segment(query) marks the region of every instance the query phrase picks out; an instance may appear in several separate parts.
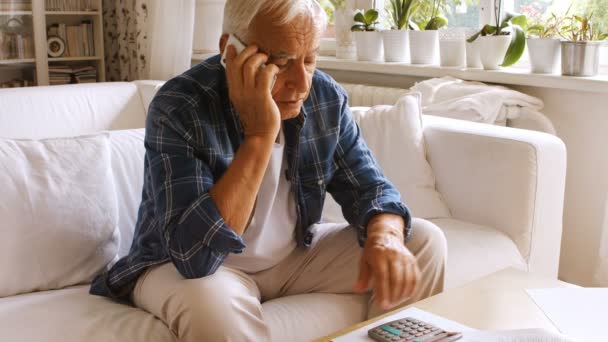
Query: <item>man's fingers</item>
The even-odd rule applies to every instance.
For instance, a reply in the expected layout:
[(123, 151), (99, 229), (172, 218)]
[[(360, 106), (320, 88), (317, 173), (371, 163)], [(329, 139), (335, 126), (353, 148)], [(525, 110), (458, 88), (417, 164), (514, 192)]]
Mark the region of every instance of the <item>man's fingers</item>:
[(246, 62), (243, 67), (243, 83), (246, 89), (254, 89), (256, 85), (256, 80), (261, 69), (260, 68), (268, 59), (268, 55), (257, 53), (250, 57)]
[(396, 260), (388, 263), (390, 264), (389, 270), (390, 276), (389, 274), (390, 284), (389, 288), (390, 292), (390, 304), (393, 305), (399, 304), (401, 300), (401, 296), (404, 290), (406, 278), (406, 274), (404, 265), (400, 260)]
[(390, 290), (389, 267), (387, 261), (384, 259), (382, 259), (376, 263), (373, 269), (373, 273), (375, 284), (375, 291), (377, 304), (382, 308), (386, 309), (390, 304)]
[(256, 88), (267, 89), (270, 91), (272, 91), (279, 69), (276, 65), (272, 64), (267, 64), (258, 74), (257, 84)]
[(416, 260), (413, 261), (409, 261), (406, 266), (406, 275), (405, 286), (403, 287), (403, 291), (400, 298), (405, 299), (410, 298), (414, 293), (417, 287), (420, 274), (417, 265)]
[(369, 267), (366, 263), (362, 261), (360, 264), (359, 271), (359, 276), (357, 282), (355, 283), (354, 290), (356, 292), (364, 292), (368, 290), (369, 288), (369, 283), (371, 276), (371, 272)]
[(231, 76), (229, 76), (232, 81), (242, 87), (243, 81), (243, 67), (245, 63), (250, 57), (256, 53), (258, 49), (256, 45), (249, 46), (246, 48), (239, 54), (236, 53), (236, 49), (233, 45), (229, 45), (226, 47), (228, 50), (226, 61), (226, 72)]

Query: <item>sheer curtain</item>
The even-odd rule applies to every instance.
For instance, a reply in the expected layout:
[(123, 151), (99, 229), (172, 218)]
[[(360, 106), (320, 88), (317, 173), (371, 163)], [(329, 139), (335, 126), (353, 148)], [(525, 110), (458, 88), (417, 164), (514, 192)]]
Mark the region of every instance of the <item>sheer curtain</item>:
[(194, 28), (195, 0), (148, 0), (150, 4), (149, 35), (149, 60), (148, 79), (166, 80), (175, 76), (190, 68), (192, 55), (192, 48)]
[(194, 28), (194, 18), (195, 0), (103, 0), (104, 36), (107, 81), (131, 81), (141, 79), (151, 79), (166, 80), (175, 76), (188, 69), (191, 64), (192, 44)]

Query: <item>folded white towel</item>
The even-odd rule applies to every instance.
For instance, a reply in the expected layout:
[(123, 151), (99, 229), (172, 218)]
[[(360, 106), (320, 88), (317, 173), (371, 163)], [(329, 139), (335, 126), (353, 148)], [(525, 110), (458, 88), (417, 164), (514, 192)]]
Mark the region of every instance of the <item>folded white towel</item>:
[(443, 77), (426, 80), (418, 83), (411, 88), (422, 93), (423, 114), (427, 114), (492, 124), (499, 122), (504, 122), (508, 119), (514, 119), (520, 116), (522, 109), (530, 111), (539, 111), (544, 105), (540, 99), (500, 86), (492, 86), (479, 82), (465, 81), (451, 77)]

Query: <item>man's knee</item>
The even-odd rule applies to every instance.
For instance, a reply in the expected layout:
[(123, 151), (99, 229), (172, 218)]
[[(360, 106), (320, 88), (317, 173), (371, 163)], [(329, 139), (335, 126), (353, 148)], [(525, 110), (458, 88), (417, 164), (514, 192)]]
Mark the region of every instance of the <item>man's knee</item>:
[(448, 254), (446, 237), (441, 229), (433, 223), (424, 219), (414, 218), (412, 222), (412, 237), (411, 241), (412, 245), (412, 252), (416, 254), (419, 259), (428, 259), (426, 260), (418, 260), (432, 264), (436, 267), (444, 267), (447, 259), (447, 252)]
[(215, 274), (211, 276), (199, 279), (183, 280), (171, 296), (163, 309), (167, 318), (169, 327), (180, 341), (236, 341), (257, 340), (264, 341), (269, 332), (263, 320), (261, 303), (255, 293), (258, 289), (253, 289), (242, 282), (234, 281), (234, 275), (228, 274)]

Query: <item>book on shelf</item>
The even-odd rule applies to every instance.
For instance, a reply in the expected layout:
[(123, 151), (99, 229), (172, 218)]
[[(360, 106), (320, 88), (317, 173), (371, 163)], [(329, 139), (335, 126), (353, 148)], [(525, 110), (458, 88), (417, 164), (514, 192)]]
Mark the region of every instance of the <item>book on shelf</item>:
[(31, 5), (32, 0), (0, 0), (0, 11), (31, 11), (32, 9), (32, 3)]
[(62, 57), (90, 57), (95, 56), (95, 48), (93, 26), (92, 21), (85, 20), (79, 25), (67, 25), (63, 23), (50, 25), (47, 29), (47, 36), (49, 37), (56, 36), (62, 39), (65, 44), (65, 51)]
[(49, 11), (95, 11), (94, 4), (94, 0), (46, 0), (46, 10)]

